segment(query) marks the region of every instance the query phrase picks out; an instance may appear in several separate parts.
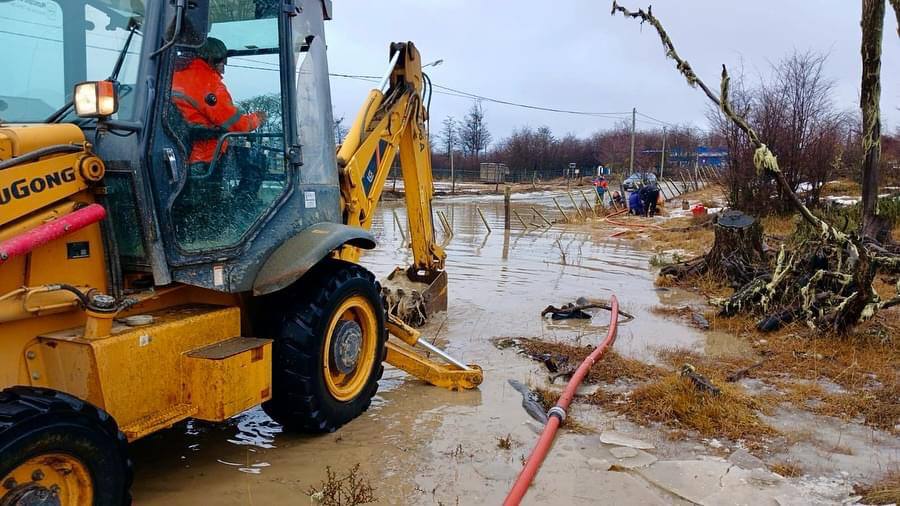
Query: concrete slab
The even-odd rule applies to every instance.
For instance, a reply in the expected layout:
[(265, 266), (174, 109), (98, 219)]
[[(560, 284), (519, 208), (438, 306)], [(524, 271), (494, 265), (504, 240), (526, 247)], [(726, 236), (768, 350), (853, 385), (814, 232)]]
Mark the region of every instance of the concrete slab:
[(625, 469), (629, 470), (649, 466), (658, 460), (657, 457), (641, 450), (627, 447), (615, 447), (609, 451), (616, 457), (616, 461), (612, 464), (621, 470)]
[(754, 456), (744, 449), (738, 449), (729, 456), (727, 460), (731, 463), (745, 469), (768, 469), (767, 465), (760, 459)]
[(705, 459), (704, 460), (659, 461), (645, 468), (633, 471), (661, 489), (681, 499), (704, 505), (755, 506), (778, 506), (780, 500), (801, 500), (803, 497), (800, 491), (773, 473), (759, 469), (753, 470), (742, 469), (724, 460)]
[(633, 438), (625, 434), (614, 431), (603, 431), (600, 437), (600, 441), (606, 444), (629, 447), (643, 450), (656, 448), (653, 444)]

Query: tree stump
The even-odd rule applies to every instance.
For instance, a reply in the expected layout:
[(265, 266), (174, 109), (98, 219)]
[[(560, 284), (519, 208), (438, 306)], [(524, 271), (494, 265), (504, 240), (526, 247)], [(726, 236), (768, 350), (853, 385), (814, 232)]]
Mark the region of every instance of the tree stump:
[(678, 280), (708, 273), (725, 278), (734, 286), (738, 287), (745, 284), (768, 270), (766, 255), (763, 248), (763, 237), (761, 224), (754, 218), (737, 210), (728, 210), (718, 216), (715, 223), (715, 241), (709, 252), (704, 256), (685, 262), (664, 267), (659, 273), (664, 276), (671, 276)]
[(752, 217), (736, 210), (729, 210), (719, 215), (714, 228), (715, 234), (714, 245), (705, 257), (708, 271), (725, 277), (735, 286), (740, 286), (745, 284), (767, 270), (767, 258), (764, 250), (762, 228), (759, 221)]

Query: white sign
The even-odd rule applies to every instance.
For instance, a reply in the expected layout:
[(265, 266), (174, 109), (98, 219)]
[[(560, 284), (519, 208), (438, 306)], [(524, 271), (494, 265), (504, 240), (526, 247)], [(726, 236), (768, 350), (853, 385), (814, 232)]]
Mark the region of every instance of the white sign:
[(316, 193), (313, 191), (304, 191), (304, 204), (305, 208), (316, 208)]
[(224, 285), (224, 267), (221, 265), (214, 265), (213, 268), (213, 280), (215, 286), (220, 286)]

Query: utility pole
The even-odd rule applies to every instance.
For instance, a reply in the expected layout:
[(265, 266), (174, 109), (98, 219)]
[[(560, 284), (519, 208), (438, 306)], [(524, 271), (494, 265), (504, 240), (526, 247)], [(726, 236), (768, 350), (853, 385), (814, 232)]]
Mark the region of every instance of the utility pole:
[(450, 158), (451, 185), (451, 194), (455, 194), (455, 182), (454, 165), (453, 150), (452, 139), (450, 143), (451, 146), (449, 159)]
[(454, 161), (453, 157), (455, 130), (452, 121), (448, 123), (449, 132), (448, 135), (449, 152), (449, 156), (451, 177), (451, 194), (455, 194), (455, 184)]
[(660, 181), (663, 177), (664, 165), (665, 158), (666, 142), (667, 131), (665, 125), (663, 128), (663, 140), (662, 145), (660, 165), (659, 177)]
[(629, 174), (625, 176), (627, 177), (634, 173), (634, 158), (635, 136), (636, 114), (636, 108), (633, 108), (632, 119), (631, 140)]
[(699, 148), (696, 148), (697, 150), (695, 158), (694, 179), (694, 185), (696, 190), (700, 190), (699, 185), (698, 181), (699, 181), (698, 177), (699, 173), (699, 157), (700, 155)]

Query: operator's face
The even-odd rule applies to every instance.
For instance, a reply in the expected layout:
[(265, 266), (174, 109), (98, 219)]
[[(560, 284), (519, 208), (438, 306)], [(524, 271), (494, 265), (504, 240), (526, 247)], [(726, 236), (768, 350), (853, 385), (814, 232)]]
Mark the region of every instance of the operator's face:
[(224, 76), (225, 71), (225, 67), (227, 62), (223, 61), (223, 62), (218, 63), (215, 65), (215, 69), (217, 73), (221, 76)]

